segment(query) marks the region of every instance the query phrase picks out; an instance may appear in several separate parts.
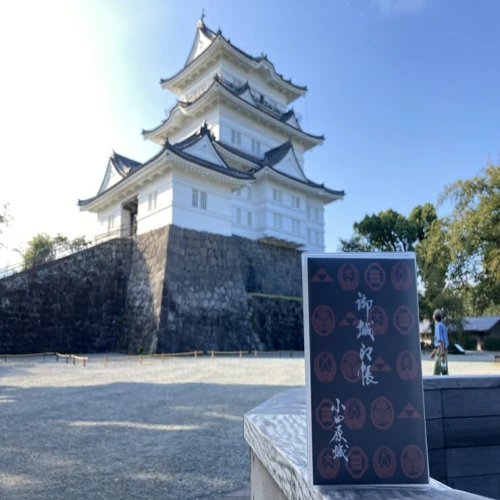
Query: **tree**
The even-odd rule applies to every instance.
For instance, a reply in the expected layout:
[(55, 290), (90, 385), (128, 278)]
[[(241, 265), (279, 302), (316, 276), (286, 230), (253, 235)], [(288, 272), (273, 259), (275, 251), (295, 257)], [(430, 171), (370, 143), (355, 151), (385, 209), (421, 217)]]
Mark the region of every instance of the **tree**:
[(386, 252), (397, 251), (413, 251), (417, 241), (423, 240), (433, 221), (437, 219), (436, 210), (432, 204), (428, 203), (422, 206), (415, 207), (408, 218), (391, 209), (372, 215), (367, 215), (359, 222), (354, 224), (355, 235), (349, 240), (341, 240), (341, 251), (382, 251)]
[[(8, 204), (6, 204), (2, 206), (4, 207), (0, 207), (0, 236), (3, 232), (4, 228), (8, 226), (11, 220), (11, 217)], [(0, 240), (0, 248), (4, 246)]]
[(415, 206), (408, 218), (391, 209), (372, 215), (367, 215), (358, 223), (354, 224), (355, 235), (349, 240), (341, 240), (341, 249), (346, 252), (359, 251), (382, 251), (387, 252), (416, 251), (417, 269), (423, 288), (419, 296), (420, 315), (422, 319), (432, 319), (433, 310), (440, 308), (445, 311), (448, 322), (459, 324), (462, 322), (464, 307), (462, 298), (458, 292), (449, 286), (448, 276), (451, 259), (446, 243), (446, 226), (442, 220), (438, 219), (435, 207), (431, 203)]
[(500, 165), (491, 164), (476, 177), (447, 186), (441, 200), (453, 201), (455, 205), (452, 214), (447, 219), (447, 233), (446, 242), (450, 248), (451, 262), (451, 270), (450, 277), (456, 286), (469, 289), (472, 306), (478, 314), (487, 309), (495, 311), (500, 303)]
[(23, 268), (26, 269), (48, 262), (60, 257), (82, 250), (88, 246), (88, 243), (83, 236), (70, 240), (65, 235), (57, 234), (54, 238), (45, 233), (39, 233), (30, 240), (25, 251), (17, 251), (23, 256)]

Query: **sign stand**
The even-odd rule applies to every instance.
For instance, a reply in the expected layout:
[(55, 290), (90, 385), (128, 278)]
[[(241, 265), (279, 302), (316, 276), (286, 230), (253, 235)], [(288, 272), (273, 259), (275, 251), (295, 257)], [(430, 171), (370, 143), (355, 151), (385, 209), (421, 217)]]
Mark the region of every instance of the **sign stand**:
[(414, 253), (366, 253), (306, 254), (302, 256), (306, 374), (308, 442), (308, 476), (311, 484), (356, 487), (429, 487), (429, 472), (420, 350), (416, 265)]

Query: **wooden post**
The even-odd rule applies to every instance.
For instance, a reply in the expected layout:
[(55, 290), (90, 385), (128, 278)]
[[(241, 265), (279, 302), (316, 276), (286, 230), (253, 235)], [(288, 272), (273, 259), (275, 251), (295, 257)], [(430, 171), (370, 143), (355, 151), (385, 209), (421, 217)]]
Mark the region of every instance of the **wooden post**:
[(293, 353), (291, 350), (290, 352), (290, 356), (292, 359), (293, 355)]
[(214, 352), (212, 349), (211, 354), (211, 359), (215, 358), (214, 357)]
[(138, 361), (141, 366), (142, 364), (142, 355), (139, 355), (139, 357)]
[(77, 364), (76, 363), (76, 360), (73, 356), (72, 361), (73, 359), (73, 365)]
[(59, 360), (59, 356), (56, 352), (56, 362), (60, 361)]
[(164, 364), (165, 356), (165, 355), (162, 351), (162, 361)]
[(254, 357), (257, 357), (258, 355), (258, 351), (256, 350), (254, 350)]
[(83, 358), (83, 366), (86, 367), (86, 358)]
[(197, 359), (198, 352), (195, 350), (194, 353), (194, 358)]
[(239, 354), (240, 360), (242, 357), (242, 352), (241, 349)]
[(43, 353), (43, 362), (45, 362), (45, 353)]

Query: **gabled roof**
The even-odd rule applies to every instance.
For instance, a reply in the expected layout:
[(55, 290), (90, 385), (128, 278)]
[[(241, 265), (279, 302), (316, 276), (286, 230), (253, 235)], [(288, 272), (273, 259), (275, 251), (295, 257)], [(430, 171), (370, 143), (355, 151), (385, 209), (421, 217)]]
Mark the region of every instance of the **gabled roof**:
[[(165, 88), (175, 87), (175, 83), (180, 80), (181, 75), (187, 71), (199, 61), (205, 58), (219, 47), (238, 56), (242, 63), (246, 63), (250, 67), (255, 70), (264, 69), (270, 72), (272, 76), (288, 94), (290, 98), (288, 102), (295, 99), (300, 96), (305, 94), (307, 87), (294, 84), (291, 79), (285, 79), (282, 74), (278, 73), (275, 68), (273, 63), (268, 60), (267, 55), (256, 57), (251, 55), (231, 44), (230, 40), (224, 37), (221, 30), (214, 32), (205, 26), (204, 22), (200, 20), (198, 23), (197, 31), (188, 57), (186, 63), (182, 69), (170, 78), (160, 80), (160, 84)], [(208, 46), (197, 54), (197, 47), (201, 38)]]
[(311, 181), (303, 174), (302, 169), (298, 166), (302, 174), (300, 178), (290, 175), (278, 168), (280, 163), (289, 153), (293, 154), (297, 165), (299, 165), (295, 153), (292, 142), (288, 141), (266, 152), (263, 158), (259, 158), (247, 153), (243, 152), (238, 149), (223, 143), (219, 141), (215, 141), (216, 147), (226, 151), (245, 160), (254, 164), (254, 168), (249, 171), (257, 175), (261, 171), (265, 169), (270, 169), (277, 175), (282, 177), (302, 184), (315, 189), (320, 189), (333, 196), (340, 198), (345, 197), (345, 191), (335, 190), (330, 189), (321, 184)]
[(500, 322), (500, 316), (484, 316), (480, 317), (468, 317), (464, 318), (464, 330), (468, 331), (487, 332), (493, 328), (496, 324)]
[[(200, 20), (197, 25), (197, 30), (196, 35), (193, 41), (192, 46), (184, 66), (186, 66), (198, 56), (197, 51), (200, 45), (208, 45), (216, 38), (217, 34), (204, 25), (204, 21)], [(206, 47), (202, 47), (202, 50), (206, 49)]]
[[(105, 191), (109, 186), (110, 181), (114, 179), (116, 175), (120, 178), (124, 178), (126, 176), (132, 171), (140, 166), (140, 163), (124, 156), (120, 155), (113, 150), (111, 156), (109, 157), (107, 166), (103, 180), (98, 191), (99, 194)], [(118, 180), (113, 183), (116, 184)]]
[[(205, 122), (196, 132), (182, 141), (172, 144), (167, 140), (160, 152), (143, 164), (114, 153), (110, 159), (105, 177), (107, 176), (110, 167), (118, 169), (122, 179), (108, 188), (89, 199), (77, 201), (80, 207), (85, 207), (113, 190), (118, 189), (124, 182), (145, 170), (166, 155), (171, 153), (177, 158), (219, 174), (241, 181), (251, 181), (262, 175), (270, 174), (293, 183), (298, 186), (303, 185), (327, 194), (333, 200), (344, 196), (344, 191), (339, 191), (328, 189), (324, 185), (315, 183), (307, 179), (303, 173), (296, 158), (292, 142), (288, 141), (277, 147), (267, 151), (263, 158), (258, 158), (216, 141)], [(253, 167), (247, 173), (229, 166), (220, 153), (224, 150), (241, 157), (252, 163)], [(292, 154), (303, 178), (297, 178), (279, 169), (279, 164), (288, 154)]]
[[(134, 161), (119, 155), (121, 159), (126, 160), (119, 163), (125, 173), (128, 164), (128, 170), (126, 174), (122, 176), (122, 179), (105, 190), (101, 192), (104, 180), (97, 195), (91, 198), (83, 200), (78, 200), (78, 205), (82, 207), (86, 206), (105, 195), (109, 192), (144, 170), (158, 160), (164, 155), (171, 153), (176, 157), (196, 165), (225, 176), (240, 180), (250, 180), (254, 179), (253, 175), (233, 168), (227, 165), (213, 146), (207, 126), (205, 123), (200, 129), (191, 136), (184, 140), (176, 144), (171, 144), (167, 140), (160, 152), (143, 164)], [(191, 148), (204, 139), (205, 137), (212, 148), (214, 161), (190, 153)], [(109, 168), (112, 163), (110, 158), (108, 165)], [(108, 174), (108, 170), (106, 170), (105, 179)]]
[[(168, 141), (165, 143), (164, 150), (168, 150), (189, 161), (236, 178), (253, 180), (252, 175), (233, 168), (228, 166), (213, 146), (210, 133), (207, 125), (205, 122), (202, 127), (191, 136), (180, 142), (172, 145)], [(203, 140), (206, 138), (207, 142), (213, 150), (216, 157), (213, 161), (205, 159), (190, 153), (190, 149), (196, 144)]]
[(216, 75), (212, 84), (201, 94), (191, 101), (178, 101), (176, 105), (171, 109), (167, 118), (158, 126), (149, 130), (142, 129), (142, 133), (144, 137), (153, 136), (168, 124), (176, 113), (182, 110), (188, 110), (204, 100), (213, 92), (218, 92), (223, 95), (239, 100), (243, 106), (248, 106), (255, 112), (265, 117), (275, 124), (279, 123), (284, 133), (288, 131), (295, 136), (304, 140), (309, 143), (309, 147), (323, 142), (325, 138), (324, 135), (315, 135), (307, 133), (290, 123), (290, 118), (295, 115), (293, 109), (285, 113), (272, 112), (264, 106), (260, 105), (252, 98), (253, 103), (248, 99), (241, 98), (243, 95), (248, 93), (250, 89), (247, 82), (242, 87), (236, 88), (226, 82)]
[(141, 163), (121, 155), (120, 155), (113, 150), (113, 152), (110, 158), (110, 162), (112, 162), (117, 171), (123, 175), (127, 175), (133, 170), (139, 167)]

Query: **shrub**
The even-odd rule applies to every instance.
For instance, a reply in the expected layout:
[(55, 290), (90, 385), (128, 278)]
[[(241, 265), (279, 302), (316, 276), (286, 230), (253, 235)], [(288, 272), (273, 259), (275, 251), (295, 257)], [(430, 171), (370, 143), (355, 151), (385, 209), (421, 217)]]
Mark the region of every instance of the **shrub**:
[(475, 336), (470, 336), (465, 333), (461, 333), (459, 336), (458, 341), (457, 343), (462, 346), (465, 350), (476, 350), (477, 346), (477, 340)]
[(500, 338), (486, 338), (485, 343), (485, 349), (489, 351), (500, 351)]

